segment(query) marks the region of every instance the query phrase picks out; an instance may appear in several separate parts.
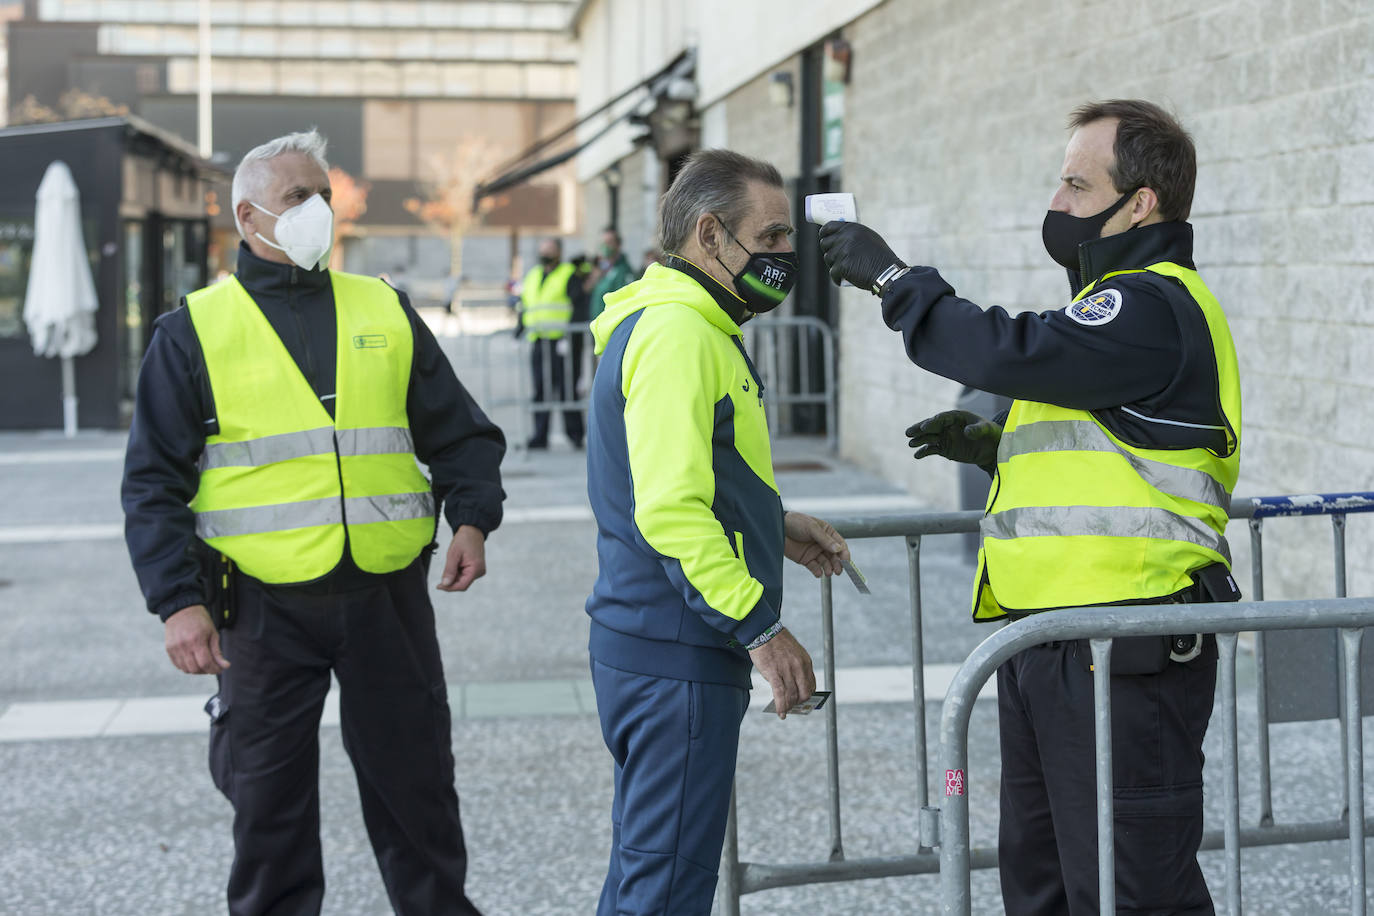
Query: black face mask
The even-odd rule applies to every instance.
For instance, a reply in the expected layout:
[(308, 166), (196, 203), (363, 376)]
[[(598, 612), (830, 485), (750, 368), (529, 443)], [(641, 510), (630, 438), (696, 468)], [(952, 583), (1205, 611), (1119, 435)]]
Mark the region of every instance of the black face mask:
[(1060, 211), (1048, 210), (1042, 226), (1042, 241), (1047, 252), (1054, 261), (1067, 269), (1075, 271), (1079, 269), (1079, 246), (1083, 243), (1098, 238), (1105, 224), (1134, 194), (1137, 188), (1124, 193), (1120, 199), (1098, 214), (1087, 217), (1075, 217)]
[(542, 265), (547, 269), (557, 264), (560, 259), (556, 256), (541, 256), (540, 260)]
[[(725, 225), (724, 221), (717, 218), (718, 222), (735, 243), (750, 256), (740, 273), (732, 274), (734, 289), (752, 313), (759, 314), (773, 310), (784, 301), (795, 284), (799, 268), (798, 256), (794, 253), (752, 252), (743, 246)], [(729, 269), (717, 256), (716, 260), (728, 271)]]

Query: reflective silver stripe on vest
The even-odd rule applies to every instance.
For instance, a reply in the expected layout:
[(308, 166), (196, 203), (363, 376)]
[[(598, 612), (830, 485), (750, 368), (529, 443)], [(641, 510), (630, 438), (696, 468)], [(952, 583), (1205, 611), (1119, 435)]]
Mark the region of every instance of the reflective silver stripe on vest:
[(349, 456), (402, 453), (411, 454), (414, 450), (413, 440), (410, 430), (404, 427), (377, 427), (373, 428), (345, 429), (339, 430), (337, 434), (338, 447), (340, 456)]
[(1153, 487), (1169, 495), (1192, 500), (1229, 511), (1231, 497), (1223, 485), (1205, 472), (1140, 457), (1117, 446), (1097, 424), (1090, 421), (1057, 420), (1035, 422), (1018, 426), (1004, 436), (999, 453), (999, 462), (1017, 455), (1041, 452), (1072, 451), (1108, 452), (1122, 455), (1138, 475)]
[(341, 503), (336, 496), (321, 499), (272, 505), (200, 512), (196, 513), (196, 529), (198, 536), (205, 540), (212, 538), (264, 533), (342, 523)]
[(304, 431), (274, 435), (236, 442), (207, 443), (198, 463), (201, 471), (223, 467), (259, 467), (299, 457), (332, 453), (334, 449), (334, 427), (323, 427)]
[(1057, 506), (1053, 507), (1026, 507), (1004, 510), (982, 519), (980, 525), (984, 537), (998, 539), (1073, 536), (1146, 538), (1187, 542), (1215, 551), (1230, 563), (1231, 557), (1227, 541), (1203, 521), (1156, 508)]
[(366, 497), (352, 497), (345, 500), (346, 514), (349, 525), (433, 518), (435, 514), (433, 494), (427, 491), (420, 493), (411, 493)]

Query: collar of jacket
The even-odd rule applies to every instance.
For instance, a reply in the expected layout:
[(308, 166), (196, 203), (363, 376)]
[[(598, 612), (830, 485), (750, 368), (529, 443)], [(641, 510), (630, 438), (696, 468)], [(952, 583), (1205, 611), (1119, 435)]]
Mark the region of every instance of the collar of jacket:
[(665, 257), (663, 266), (688, 277), (714, 300), (728, 321), (728, 327), (707, 311), (703, 311), (707, 318), (732, 335), (740, 334), (740, 326), (752, 316), (741, 299), (698, 265), (676, 254), (670, 254)]
[(1193, 259), (1193, 231), (1190, 223), (1179, 221), (1152, 224), (1084, 243), (1079, 248), (1079, 270), (1077, 275), (1072, 271), (1068, 271), (1071, 290), (1075, 296), (1089, 284), (1114, 271), (1143, 268), (1151, 264), (1168, 261), (1189, 269), (1195, 269)]
[(255, 255), (245, 241), (240, 242), (235, 276), (251, 296), (265, 295), (270, 296), (283, 295), (289, 290), (300, 291), (315, 291), (329, 287), (331, 282), (328, 269), (316, 270), (305, 270), (292, 263), (280, 263), (266, 260)]

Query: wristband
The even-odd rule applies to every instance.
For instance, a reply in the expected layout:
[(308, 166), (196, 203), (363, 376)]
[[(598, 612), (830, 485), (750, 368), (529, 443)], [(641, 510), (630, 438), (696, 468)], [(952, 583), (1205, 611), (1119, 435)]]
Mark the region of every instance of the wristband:
[(882, 298), (890, 288), (892, 283), (903, 276), (912, 269), (908, 266), (900, 265), (894, 265), (895, 270), (889, 269), (875, 281), (875, 286), (874, 293)]
[(781, 621), (777, 621), (766, 629), (746, 647), (750, 652), (764, 645), (777, 635), (783, 628)]

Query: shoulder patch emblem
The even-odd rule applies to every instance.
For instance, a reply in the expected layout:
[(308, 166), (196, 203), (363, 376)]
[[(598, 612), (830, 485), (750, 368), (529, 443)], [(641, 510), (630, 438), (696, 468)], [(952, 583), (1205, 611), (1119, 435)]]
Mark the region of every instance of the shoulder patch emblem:
[(1067, 315), (1077, 323), (1087, 326), (1095, 326), (1109, 323), (1120, 313), (1123, 301), (1121, 293), (1117, 290), (1108, 288), (1094, 292), (1080, 301), (1073, 303), (1066, 308)]

